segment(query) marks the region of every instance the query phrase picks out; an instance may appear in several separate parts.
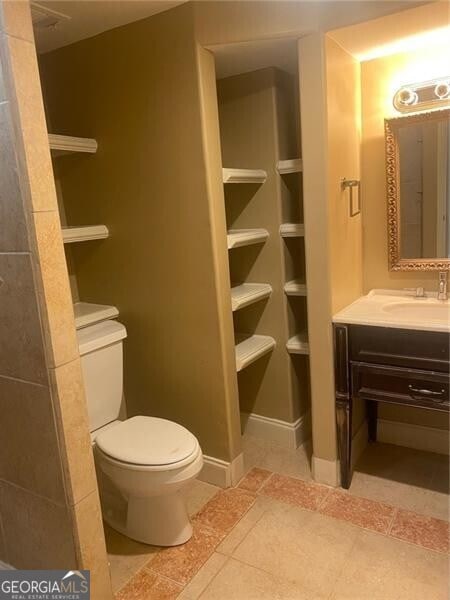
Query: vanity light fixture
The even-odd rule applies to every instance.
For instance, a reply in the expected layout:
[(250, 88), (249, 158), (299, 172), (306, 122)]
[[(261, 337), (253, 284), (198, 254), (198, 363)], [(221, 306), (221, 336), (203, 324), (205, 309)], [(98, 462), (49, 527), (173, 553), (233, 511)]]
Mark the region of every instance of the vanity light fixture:
[(450, 105), (450, 76), (438, 80), (434, 80), (415, 84), (411, 84), (401, 87), (395, 94), (393, 100), (394, 107), (400, 112), (417, 112), (423, 110), (429, 110), (441, 108)]

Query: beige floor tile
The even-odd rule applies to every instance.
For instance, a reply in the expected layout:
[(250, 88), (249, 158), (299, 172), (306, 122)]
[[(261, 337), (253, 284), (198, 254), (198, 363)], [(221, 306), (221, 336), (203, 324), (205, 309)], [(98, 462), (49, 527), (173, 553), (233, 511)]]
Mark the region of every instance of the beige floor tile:
[(237, 559), (275, 575), (320, 595), (327, 595), (331, 592), (344, 564), (361, 529), (349, 524), (295, 507), (288, 509), (277, 510), (273, 508), (262, 516), (233, 554), (233, 558)]
[(245, 434), (242, 439), (243, 443), (244, 460), (246, 472), (256, 466), (257, 467), (290, 476), (308, 480), (312, 479), (310, 462), (311, 460), (311, 449), (308, 443), (295, 450), (288, 449)]
[(402, 508), (440, 519), (448, 519), (449, 512), (448, 491), (448, 457), (397, 446), (384, 444), (371, 444), (367, 448), (357, 465), (351, 483), (350, 492), (355, 495), (387, 503)]
[(290, 510), (290, 505), (285, 504), (264, 496), (258, 496), (254, 504), (245, 515), (218, 546), (217, 551), (226, 555), (232, 555), (233, 552), (259, 520), (267, 511), (281, 512)]
[(194, 525), (194, 533), (190, 540), (186, 543), (179, 546), (167, 548), (163, 548), (150, 563), (148, 567), (151, 571), (178, 583), (183, 586), (190, 582), (213, 553), (222, 537), (220, 533), (198, 523)]
[(450, 457), (447, 455), (433, 455), (435, 458), (435, 467), (432, 478), (431, 483), (431, 489), (437, 492), (449, 495), (449, 486), (450, 464)]
[(266, 481), (271, 475), (271, 471), (266, 470), (258, 467), (253, 467), (241, 480), (238, 485), (239, 488), (247, 490), (253, 492), (258, 492)]
[(189, 514), (192, 515), (196, 514), (206, 503), (220, 491), (220, 488), (210, 484), (195, 479), (184, 493), (184, 497), (187, 504)]
[(109, 562), (113, 591), (115, 592), (127, 583), (144, 565), (149, 563), (156, 554), (159, 548), (137, 542), (117, 532), (105, 523), (105, 536)]
[(375, 476), (361, 473), (355, 473), (353, 477), (350, 489), (350, 493), (356, 496), (363, 497), (393, 505), (400, 508), (417, 512), (432, 517), (444, 519), (448, 519), (448, 495), (440, 492), (390, 480)]
[(226, 556), (215, 552), (208, 560), (185, 588), (178, 598), (181, 600), (197, 600), (210, 582), (216, 576), (227, 560)]
[(363, 531), (356, 541), (330, 598), (336, 600), (447, 600), (448, 572), (448, 559), (444, 555), (422, 549), (400, 541), (373, 533)]
[(394, 482), (420, 487), (429, 488), (434, 471), (440, 460), (439, 455), (409, 448), (389, 444), (378, 443), (367, 446), (356, 466), (354, 471), (373, 475)]
[(261, 494), (278, 500), (311, 510), (318, 510), (332, 490), (329, 487), (312, 482), (277, 474), (273, 474), (266, 482), (261, 490)]
[(206, 589), (204, 593), (200, 596), (201, 600), (317, 600), (322, 597), (307, 591), (274, 575), (235, 560), (230, 559)]

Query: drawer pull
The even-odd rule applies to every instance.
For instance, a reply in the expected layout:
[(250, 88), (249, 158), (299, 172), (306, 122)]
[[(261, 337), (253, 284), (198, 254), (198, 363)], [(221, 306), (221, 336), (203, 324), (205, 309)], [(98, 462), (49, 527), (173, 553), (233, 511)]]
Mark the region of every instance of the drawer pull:
[(441, 391), (436, 391), (424, 389), (417, 388), (410, 384), (408, 387), (411, 393), (411, 396), (417, 395), (422, 397), (426, 397), (438, 399), (445, 399), (446, 390), (441, 388)]

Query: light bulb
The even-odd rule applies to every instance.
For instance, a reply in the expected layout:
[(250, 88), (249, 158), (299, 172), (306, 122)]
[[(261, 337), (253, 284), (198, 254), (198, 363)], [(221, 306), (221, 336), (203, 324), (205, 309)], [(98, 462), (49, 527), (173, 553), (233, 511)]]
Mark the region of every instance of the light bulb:
[(435, 86), (434, 91), (435, 95), (441, 100), (449, 97), (450, 95), (450, 87), (449, 83), (445, 82), (440, 82), (442, 83), (439, 83)]
[(403, 105), (408, 106), (410, 106), (416, 103), (418, 99), (417, 93), (412, 90), (409, 88), (403, 88), (397, 93), (398, 97), (398, 102)]

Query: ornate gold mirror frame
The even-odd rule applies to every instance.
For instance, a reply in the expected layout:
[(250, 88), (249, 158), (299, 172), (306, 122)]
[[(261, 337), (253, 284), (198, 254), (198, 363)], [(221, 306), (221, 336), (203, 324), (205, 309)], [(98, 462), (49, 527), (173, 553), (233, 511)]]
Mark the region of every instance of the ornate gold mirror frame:
[(401, 231), (400, 210), (399, 151), (396, 132), (399, 125), (428, 121), (439, 121), (450, 117), (450, 108), (419, 113), (413, 115), (397, 117), (385, 120), (386, 175), (387, 191), (388, 229), (388, 251), (389, 269), (393, 271), (443, 271), (450, 270), (450, 259), (441, 258), (429, 259), (402, 259), (400, 255), (400, 241)]

